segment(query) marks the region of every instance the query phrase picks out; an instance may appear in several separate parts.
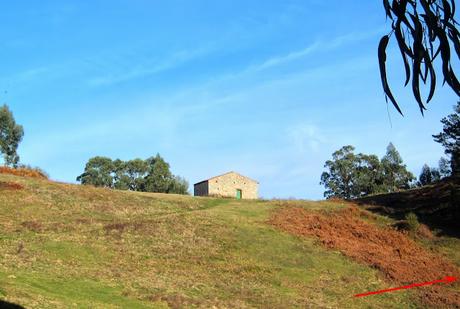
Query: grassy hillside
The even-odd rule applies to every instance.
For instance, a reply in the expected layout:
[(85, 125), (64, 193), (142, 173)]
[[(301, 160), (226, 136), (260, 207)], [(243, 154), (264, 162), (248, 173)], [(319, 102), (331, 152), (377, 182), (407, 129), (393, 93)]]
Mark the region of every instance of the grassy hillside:
[[(327, 249), (313, 237), (298, 237), (276, 228), (268, 223), (270, 216), (290, 203), (281, 201), (243, 201), (115, 191), (72, 185), (54, 183), (47, 180), (0, 174), (0, 299), (27, 307), (46, 308), (80, 307), (105, 308), (180, 308), (184, 307), (223, 308), (371, 308), (416, 308), (418, 304), (413, 291), (391, 293), (364, 298), (352, 298), (354, 294), (391, 287), (391, 282), (385, 281), (377, 270), (355, 261), (336, 250)], [(294, 202), (295, 206), (313, 213), (325, 208), (330, 213), (347, 207), (340, 202)], [(381, 225), (386, 219), (379, 219)]]

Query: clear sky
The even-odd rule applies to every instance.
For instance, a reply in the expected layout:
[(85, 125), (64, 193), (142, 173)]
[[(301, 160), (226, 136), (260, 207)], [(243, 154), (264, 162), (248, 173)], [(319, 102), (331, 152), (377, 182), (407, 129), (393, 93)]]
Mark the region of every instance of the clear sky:
[(406, 116), (401, 118), (391, 106), (386, 105), (379, 78), (377, 48), (379, 38), (389, 30), (381, 1), (338, 1), (308, 0), (258, 1), (138, 0), (80, 1), (12, 1), (1, 4), (0, 17), (3, 25), (0, 29), (0, 87), (3, 101), (12, 109), (18, 123), (25, 127), (25, 137), (18, 151), (23, 163), (41, 167), (55, 180), (71, 182), (81, 173), (88, 158), (99, 155), (122, 159), (145, 158), (160, 153), (171, 165), (173, 173), (184, 176), (191, 184), (232, 169), (260, 181), (260, 195), (267, 197), (322, 199), (323, 188), (319, 184), (324, 162), (343, 145), (352, 144), (361, 152), (382, 156), (388, 143), (393, 142), (411, 171), (418, 175), (424, 162), (434, 166), (444, 152), (430, 137), (441, 130), (440, 119), (450, 113), (458, 98), (446, 87), (440, 87), (425, 116), (421, 116), (409, 90), (401, 87), (403, 74), (396, 46), (392, 45), (389, 57), (393, 64), (390, 68), (391, 81)]

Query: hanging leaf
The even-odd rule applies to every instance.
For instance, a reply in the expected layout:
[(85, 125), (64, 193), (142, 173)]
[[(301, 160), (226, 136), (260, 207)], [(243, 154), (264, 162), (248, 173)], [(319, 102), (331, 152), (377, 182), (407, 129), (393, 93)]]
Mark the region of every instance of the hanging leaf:
[[(423, 115), (423, 111), (425, 108), (422, 101), (420, 93), (419, 82), (419, 78), (421, 66), (421, 57), (418, 56), (414, 58), (413, 67), (412, 88), (414, 96), (417, 102), (422, 113)], [(416, 50), (415, 46), (413, 50)], [(419, 52), (418, 49), (417, 52)]]
[(410, 66), (407, 59), (406, 53), (411, 57), (413, 56), (412, 52), (407, 46), (404, 40), (404, 38), (401, 31), (401, 21), (398, 21), (395, 26), (395, 36), (397, 40), (397, 41), (403, 61), (406, 75), (405, 86), (409, 83), (411, 74), (410, 71)]
[(446, 28), (448, 23), (452, 16), (452, 12), (451, 7), (448, 1), (444, 0), (442, 0), (443, 5), (444, 17), (443, 21), (444, 27), (444, 31)]
[(427, 99), (427, 103), (429, 103), (433, 97), (435, 92), (436, 84), (436, 76), (435, 71), (429, 57), (429, 53), (425, 53), (424, 56), (425, 65), (428, 69), (430, 74), (430, 91)]
[(449, 29), (448, 34), (449, 37), (453, 43), (454, 47), (458, 57), (459, 57), (460, 60), (460, 44), (458, 32), (457, 33), (451, 29)]
[(386, 58), (386, 48), (388, 44), (389, 40), (389, 37), (390, 36), (386, 35), (381, 38), (378, 49), (378, 54), (380, 71), (382, 84), (386, 97), (389, 98), (392, 103), (401, 115), (403, 115), (402, 112), (399, 107), (391, 92), (390, 88), (388, 84), (386, 72), (386, 64), (385, 66)]
[(383, 0), (383, 4), (385, 9), (386, 15), (387, 17), (392, 18), (391, 11), (391, 7), (388, 1), (389, 0)]

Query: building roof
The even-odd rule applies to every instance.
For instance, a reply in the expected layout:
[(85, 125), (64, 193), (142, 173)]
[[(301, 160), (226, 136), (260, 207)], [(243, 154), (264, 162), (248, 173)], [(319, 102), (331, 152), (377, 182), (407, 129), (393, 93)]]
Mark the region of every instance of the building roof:
[(248, 179), (249, 180), (257, 183), (258, 185), (259, 183), (259, 182), (253, 179), (238, 173), (233, 171), (231, 171), (229, 172), (215, 176), (205, 180), (198, 182), (193, 185), (195, 185), (202, 184), (200, 183), (206, 182), (213, 179), (218, 178), (225, 175), (230, 174), (236, 174), (243, 177)]

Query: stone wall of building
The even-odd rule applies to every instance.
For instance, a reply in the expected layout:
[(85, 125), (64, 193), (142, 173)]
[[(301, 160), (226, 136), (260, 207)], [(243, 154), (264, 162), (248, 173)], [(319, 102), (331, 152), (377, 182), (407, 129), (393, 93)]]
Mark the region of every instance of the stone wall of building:
[(208, 181), (205, 181), (198, 183), (194, 185), (194, 196), (207, 196), (209, 195), (208, 186)]
[(236, 198), (238, 188), (242, 193), (242, 199), (258, 199), (258, 183), (255, 181), (237, 173), (231, 172), (229, 173), (211, 178), (207, 181), (208, 183), (208, 194), (217, 196), (232, 197)]

